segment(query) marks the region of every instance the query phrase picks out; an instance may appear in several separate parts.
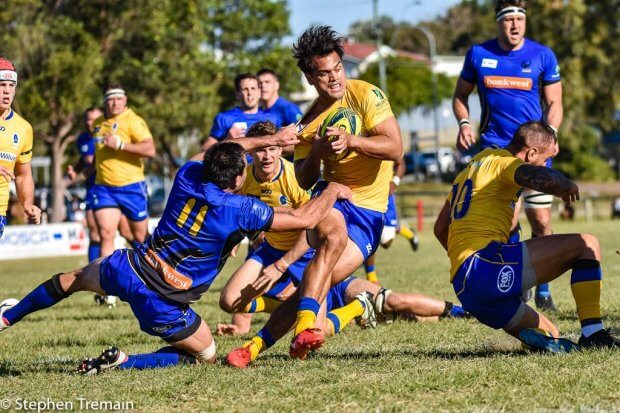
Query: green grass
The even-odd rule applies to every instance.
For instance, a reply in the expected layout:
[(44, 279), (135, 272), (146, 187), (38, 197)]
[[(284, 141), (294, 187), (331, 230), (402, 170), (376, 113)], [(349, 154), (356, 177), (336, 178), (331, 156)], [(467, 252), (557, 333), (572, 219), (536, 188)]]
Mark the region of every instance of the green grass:
[[(448, 321), (432, 324), (398, 322), (368, 331), (353, 327), (330, 339), (321, 351), (302, 362), (288, 359), (288, 336), (246, 370), (235, 370), (222, 365), (185, 367), (146, 371), (110, 371), (95, 377), (81, 377), (72, 373), (78, 359), (99, 354), (106, 345), (114, 344), (130, 352), (149, 352), (161, 347), (160, 341), (141, 332), (127, 305), (123, 303), (113, 310), (95, 307), (91, 294), (80, 293), (66, 300), (56, 308), (33, 314), (18, 325), (0, 334), (0, 398), (35, 400), (73, 401), (78, 408), (78, 396), (89, 400), (132, 401), (138, 411), (362, 411), (513, 410), (620, 410), (620, 352), (604, 351), (555, 356), (525, 353), (516, 340), (473, 321)], [(412, 253), (405, 241), (399, 238), (391, 249), (380, 253), (377, 265), (381, 282), (399, 291), (418, 291), (449, 299), (455, 298), (448, 280), (448, 260), (428, 229), (422, 234), (422, 244), (419, 253)], [(620, 326), (620, 257), (613, 252), (619, 248), (617, 223), (605, 222), (555, 223), (556, 232), (582, 231), (594, 233), (602, 240), (605, 281), (602, 302), (608, 326)], [(0, 297), (19, 297), (52, 274), (84, 264), (83, 259), (2, 262)], [(564, 333), (576, 339), (579, 329), (567, 275), (552, 283), (552, 291), (560, 312), (552, 318)], [(241, 261), (235, 259), (230, 261), (214, 286), (195, 307), (211, 326), (230, 318), (216, 307), (219, 291), (227, 277)], [(219, 359), (243, 340), (239, 338), (217, 339)], [(258, 316), (254, 325), (255, 330), (266, 318)]]

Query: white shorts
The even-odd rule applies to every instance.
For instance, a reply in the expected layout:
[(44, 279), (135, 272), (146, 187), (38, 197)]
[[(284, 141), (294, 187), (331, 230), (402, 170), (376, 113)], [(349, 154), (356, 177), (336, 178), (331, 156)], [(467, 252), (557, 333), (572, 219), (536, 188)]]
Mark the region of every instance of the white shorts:
[(385, 225), (382, 230), (380, 243), (383, 245), (388, 243), (394, 240), (396, 233), (396, 227), (394, 226), (389, 226)]
[(530, 189), (526, 189), (522, 194), (524, 209), (534, 209), (551, 208), (553, 200), (553, 195), (545, 194), (541, 192), (535, 191)]

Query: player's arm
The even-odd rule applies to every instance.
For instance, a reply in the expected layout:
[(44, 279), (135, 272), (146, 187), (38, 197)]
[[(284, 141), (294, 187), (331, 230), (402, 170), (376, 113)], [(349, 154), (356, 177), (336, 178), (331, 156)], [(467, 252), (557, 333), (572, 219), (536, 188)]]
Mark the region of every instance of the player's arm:
[(394, 176), (390, 184), (390, 194), (393, 194), (400, 183), (402, 178), (404, 177), (406, 171), (406, 167), (405, 163), (404, 158), (401, 157), (398, 161), (395, 162), (393, 168)]
[(559, 128), (563, 119), (562, 89), (562, 85), (560, 81), (555, 83), (544, 86), (543, 93), (546, 106), (546, 116), (545, 116), (547, 123), (557, 131)]
[(349, 149), (376, 159), (396, 161), (403, 156), (403, 151), (401, 133), (397, 120), (394, 116), (390, 116), (369, 130), (369, 137), (362, 137), (350, 134), (343, 130), (337, 127), (328, 127), (326, 135), (331, 137), (331, 147), (335, 154), (338, 155)]
[(40, 222), (41, 211), (34, 203), (34, 181), (32, 173), (31, 164), (29, 163), (15, 163), (15, 185), (18, 199), (24, 210), (27, 216), (29, 224), (39, 224)]
[(327, 137), (320, 137), (317, 132), (314, 136), (311, 144), (301, 143), (296, 149), (296, 151), (305, 145), (310, 146), (310, 149), (305, 158), (301, 159), (296, 159), (294, 164), (295, 168), (295, 176), (301, 188), (308, 190), (318, 181), (321, 171), (321, 159), (331, 153), (331, 145)]
[(124, 143), (123, 147), (119, 150), (134, 154), (142, 157), (146, 157), (151, 158), (155, 156), (156, 152), (154, 141), (151, 137), (150, 139), (145, 139), (141, 141), (133, 143)]
[(529, 164), (522, 164), (516, 170), (514, 176), (514, 182), (523, 187), (548, 194), (551, 194), (560, 198), (567, 202), (573, 202), (579, 200), (579, 189), (572, 181), (556, 170), (542, 166), (536, 166)]
[(450, 203), (446, 200), (443, 207), (440, 212), (436, 220), (434, 227), (434, 233), (436, 237), (439, 241), (445, 250), (447, 251), (448, 238), (450, 219)]
[(335, 183), (330, 183), (321, 194), (302, 206), (296, 209), (285, 207), (275, 207), (273, 222), (269, 230), (274, 231), (304, 230), (314, 228), (319, 222), (325, 218), (332, 208), (337, 199), (351, 199), (352, 195), (350, 189), (343, 185)]
[(466, 150), (474, 144), (476, 140), (475, 133), (469, 120), (470, 112), (468, 103), (470, 94), (472, 93), (475, 88), (475, 84), (470, 83), (459, 76), (455, 89), (452, 102), (453, 110), (454, 114), (459, 125), (459, 132), (457, 136), (457, 148), (460, 150)]
[(291, 126), (284, 127), (279, 130), (275, 134), (271, 135), (256, 137), (232, 138), (226, 138), (221, 142), (235, 142), (242, 146), (245, 151), (248, 152), (272, 146), (286, 147), (290, 145), (295, 145), (300, 142), (297, 138), (294, 125), (289, 125)]

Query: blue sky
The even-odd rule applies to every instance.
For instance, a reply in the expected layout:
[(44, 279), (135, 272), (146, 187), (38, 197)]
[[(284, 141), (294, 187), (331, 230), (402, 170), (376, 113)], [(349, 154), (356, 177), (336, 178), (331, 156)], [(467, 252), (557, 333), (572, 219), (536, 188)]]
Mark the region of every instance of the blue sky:
[[(289, 10), (291, 11), (290, 24), (294, 38), (298, 37), (309, 25), (317, 23), (330, 25), (342, 34), (346, 34), (350, 25), (354, 22), (360, 20), (367, 20), (372, 18), (373, 7), (372, 0), (289, 0)], [(413, 23), (431, 19), (442, 14), (451, 6), (458, 4), (462, 0), (379, 0), (378, 5), (379, 15), (387, 15), (398, 21), (407, 21)]]

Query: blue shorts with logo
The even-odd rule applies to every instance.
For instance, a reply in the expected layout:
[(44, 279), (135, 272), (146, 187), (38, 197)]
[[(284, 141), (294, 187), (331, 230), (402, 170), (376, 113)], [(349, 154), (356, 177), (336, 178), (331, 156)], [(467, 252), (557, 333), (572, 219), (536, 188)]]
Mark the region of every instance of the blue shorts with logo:
[(2, 237), (4, 230), (4, 229), (6, 225), (6, 216), (2, 215), (0, 215), (0, 238)]
[(100, 264), (100, 285), (107, 295), (113, 295), (128, 303), (139, 322), (141, 330), (150, 335), (159, 337), (169, 342), (174, 342), (185, 339), (197, 331), (201, 323), (201, 318), (186, 304), (180, 304), (166, 299), (154, 291), (147, 288), (138, 275), (132, 255), (136, 253), (132, 250), (122, 249), (116, 251), (111, 255), (102, 260)]
[(117, 187), (99, 184), (95, 184), (91, 190), (90, 203), (91, 209), (95, 210), (107, 208), (118, 208), (130, 221), (141, 221), (148, 218), (148, 199), (146, 183), (144, 180), (133, 184)]
[[(351, 202), (347, 200), (337, 200), (333, 207), (343, 214), (346, 224), (348, 236), (358, 247), (362, 253), (365, 260), (375, 252), (379, 244), (385, 220), (385, 214), (380, 212), (356, 206)], [(327, 182), (321, 181), (314, 186), (312, 197), (318, 196), (327, 185)]]
[[(288, 267), (288, 269), (269, 291), (264, 294), (265, 296), (281, 300), (287, 298), (291, 289), (299, 287), (305, 268), (314, 256), (314, 249), (310, 249), (304, 255)], [(248, 255), (247, 259), (252, 259), (260, 263), (265, 267), (269, 266), (282, 257), (287, 252), (271, 246), (267, 241), (263, 241), (256, 250), (251, 251)]]
[(347, 305), (346, 298), (346, 290), (351, 282), (357, 278), (353, 276), (350, 276), (345, 279), (332, 287), (329, 291), (326, 299), (327, 301), (327, 312), (337, 308), (343, 307)]
[(388, 203), (387, 210), (385, 214), (385, 226), (398, 227), (398, 219), (397, 215), (395, 195), (391, 193), (388, 198)]
[(504, 328), (517, 316), (525, 310), (525, 304), (522, 297), (524, 291), (536, 285), (536, 276), (528, 255), (524, 258), (524, 250), (527, 255), (527, 249), (522, 242), (509, 244), (505, 244), (498, 242), (492, 242), (486, 247), (477, 251), (465, 260), (458, 269), (452, 281), (454, 290), (464, 308), (483, 323), (495, 329)]

